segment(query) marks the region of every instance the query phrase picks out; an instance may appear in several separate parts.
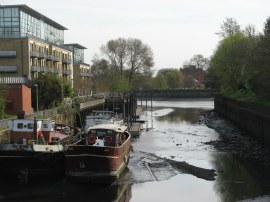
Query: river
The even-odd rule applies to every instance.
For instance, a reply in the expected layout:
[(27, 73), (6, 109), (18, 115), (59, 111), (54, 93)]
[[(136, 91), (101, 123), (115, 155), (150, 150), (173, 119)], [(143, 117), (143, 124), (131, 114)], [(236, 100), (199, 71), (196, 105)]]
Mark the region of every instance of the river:
[[(139, 138), (132, 139), (133, 150), (130, 161), (129, 168), (125, 176), (114, 185), (107, 187), (101, 187), (70, 184), (63, 179), (52, 182), (37, 182), (27, 185), (20, 185), (0, 182), (0, 199), (5, 200), (10, 199), (20, 201), (66, 201), (100, 201), (161, 202), (167, 201), (172, 202), (186, 201), (191, 202), (230, 202), (239, 201), (244, 202), (257, 201), (261, 202), (270, 201), (270, 181), (269, 174), (270, 168), (250, 160), (242, 159), (227, 152), (220, 152), (212, 146), (204, 143), (217, 140), (219, 139), (219, 134), (213, 129), (209, 128), (205, 125), (198, 122), (198, 118), (202, 113), (214, 109), (214, 102), (210, 100), (193, 101), (195, 100), (178, 100), (173, 101), (153, 101), (151, 110), (150, 105), (144, 113), (141, 118), (147, 120), (143, 127), (144, 129)], [(206, 179), (199, 176), (188, 171), (183, 171), (172, 166), (169, 162), (185, 162), (195, 168), (202, 169), (214, 170), (216, 175), (214, 179)]]

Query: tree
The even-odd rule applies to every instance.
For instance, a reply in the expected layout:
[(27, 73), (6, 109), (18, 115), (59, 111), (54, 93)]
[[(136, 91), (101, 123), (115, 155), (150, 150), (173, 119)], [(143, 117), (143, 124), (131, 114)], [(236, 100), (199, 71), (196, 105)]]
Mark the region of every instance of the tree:
[(54, 107), (58, 105), (58, 103), (60, 103), (62, 98), (61, 93), (62, 95), (62, 88), (60, 80), (56, 78), (57, 77), (51, 74), (43, 74), (45, 75), (41, 75), (36, 79), (35, 80), (31, 87), (34, 94), (32, 94), (33, 103), (37, 102), (36, 101), (36, 92), (34, 84), (37, 84), (38, 86), (38, 98), (40, 108), (44, 108), (48, 109), (50, 107)]
[(127, 70), (129, 83), (131, 83), (131, 82), (133, 78), (136, 73), (140, 73), (144, 74), (145, 73), (149, 73), (150, 69), (154, 65), (153, 60), (153, 53), (150, 47), (142, 43), (142, 41), (138, 39), (133, 39), (131, 38), (127, 40), (127, 58), (128, 56), (127, 65)]
[[(92, 61), (91, 70), (92, 74), (93, 90), (96, 91), (107, 91), (109, 88), (108, 82), (110, 79), (110, 69), (109, 65), (110, 66), (108, 61), (104, 59), (101, 59), (96, 56)], [(112, 69), (111, 72), (114, 72)]]
[(256, 38), (257, 37), (256, 30), (255, 26), (253, 25), (248, 25), (244, 28), (243, 32), (247, 37), (252, 38)]
[(170, 88), (174, 89), (177, 88), (181, 88), (183, 83), (183, 74), (177, 69), (172, 68), (170, 69), (163, 69), (159, 70), (159, 71), (156, 78), (154, 78), (153, 83), (153, 87), (157, 88), (158, 87), (165, 89), (163, 88)]
[(252, 91), (256, 93), (256, 95), (265, 99), (270, 100), (270, 93), (269, 89), (270, 83), (270, 68), (269, 63), (270, 65), (270, 59), (269, 55), (270, 51), (270, 17), (266, 20), (264, 30), (264, 34), (260, 36), (254, 51), (252, 55), (251, 60), (249, 67), (249, 84)]
[(5, 102), (4, 98), (0, 97), (0, 119), (4, 119), (5, 117)]
[(69, 82), (65, 82), (63, 85), (63, 87), (64, 93), (63, 91), (64, 97), (71, 97), (73, 94), (73, 90), (72, 86)]
[(223, 23), (220, 28), (221, 28), (221, 31), (217, 33), (216, 34), (223, 39), (227, 38), (226, 37), (234, 35), (236, 33), (241, 32), (240, 26), (234, 18), (225, 18), (225, 22), (224, 20)]
[(151, 74), (151, 67), (153, 67), (153, 55), (152, 51), (150, 47), (142, 43), (142, 41), (138, 39), (129, 38), (129, 39), (119, 38), (115, 40), (111, 40), (105, 45), (101, 46), (100, 50), (103, 57), (103, 60), (107, 61), (107, 70), (113, 70), (115, 74), (125, 75), (127, 80), (128, 80), (129, 86), (132, 86), (132, 83), (136, 76), (136, 75), (143, 74), (147, 75)]
[(120, 75), (122, 75), (125, 63), (126, 63), (127, 57), (127, 43), (126, 39), (122, 38), (117, 38), (119, 39), (108, 41), (106, 45), (101, 46), (100, 51), (109, 59), (111, 67), (112, 68), (118, 73), (120, 73)]
[(163, 74), (159, 73), (153, 80), (153, 89), (166, 89), (168, 87), (167, 80), (167, 79)]
[(209, 60), (208, 58), (204, 58), (204, 56), (200, 54), (196, 54), (198, 55), (195, 55), (190, 59), (189, 66), (191, 65), (195, 65), (198, 68), (202, 68), (200, 69), (206, 70), (209, 66)]
[(215, 73), (221, 84), (222, 88), (230, 88), (234, 91), (247, 88), (247, 71), (248, 61), (251, 56), (252, 51), (252, 46), (249, 39), (242, 33), (238, 32), (233, 35), (231, 35), (226, 38), (220, 43), (211, 60), (211, 67)]

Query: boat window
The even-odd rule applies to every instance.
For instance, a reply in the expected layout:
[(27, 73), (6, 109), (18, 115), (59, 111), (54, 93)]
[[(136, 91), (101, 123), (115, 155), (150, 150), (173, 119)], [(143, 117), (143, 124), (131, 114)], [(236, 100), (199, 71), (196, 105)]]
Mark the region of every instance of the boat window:
[(43, 124), (43, 128), (48, 128), (48, 124)]
[(112, 131), (110, 130), (108, 130), (107, 133), (108, 135), (112, 135)]
[(28, 123), (27, 128), (29, 129), (33, 129), (34, 128), (34, 124), (32, 123)]
[(24, 123), (18, 123), (17, 126), (18, 129), (22, 129), (24, 125), (22, 124)]
[(91, 132), (90, 133), (94, 135), (96, 135), (96, 130), (91, 130)]

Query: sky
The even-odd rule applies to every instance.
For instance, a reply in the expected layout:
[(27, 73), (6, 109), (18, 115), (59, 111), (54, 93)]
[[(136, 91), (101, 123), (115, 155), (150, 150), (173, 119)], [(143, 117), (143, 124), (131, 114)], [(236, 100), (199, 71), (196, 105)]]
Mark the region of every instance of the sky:
[(154, 58), (154, 70), (166, 68), (181, 68), (184, 62), (189, 60), (195, 55), (200, 54), (209, 59), (213, 54), (220, 40), (216, 33), (220, 31), (220, 26), (226, 18), (234, 18), (242, 28), (250, 24), (255, 26), (258, 32), (262, 32), (267, 18), (270, 17), (270, 0), (165, 0), (0, 0), (0, 5), (25, 4), (35, 10), (65, 27), (69, 29), (64, 32), (65, 39), (65, 43), (78, 43), (87, 48), (85, 51), (85, 63), (90, 64), (95, 54), (100, 54), (100, 47), (105, 44), (110, 40), (121, 38), (134, 38), (139, 39), (153, 50)]

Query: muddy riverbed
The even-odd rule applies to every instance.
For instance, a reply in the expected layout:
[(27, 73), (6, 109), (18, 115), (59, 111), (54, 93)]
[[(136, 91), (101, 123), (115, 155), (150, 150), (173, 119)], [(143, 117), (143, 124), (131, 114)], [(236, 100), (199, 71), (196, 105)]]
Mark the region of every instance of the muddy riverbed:
[(146, 120), (141, 136), (132, 140), (133, 150), (131, 154), (128, 168), (122, 178), (110, 186), (102, 186), (73, 184), (63, 179), (48, 182), (40, 181), (23, 185), (0, 181), (0, 200), (5, 201), (9, 199), (16, 201), (80, 201), (88, 199), (92, 201), (128, 201), (137, 202), (142, 201), (159, 202), (168, 201), (172, 202), (176, 201), (225, 202), (238, 201), (245, 202), (270, 201), (270, 181), (269, 154), (267, 150), (251, 139), (242, 136), (240, 131), (231, 123), (223, 119), (213, 112), (213, 100), (198, 101), (194, 100), (176, 100), (174, 101), (154, 101), (152, 110), (148, 107), (141, 118)]

